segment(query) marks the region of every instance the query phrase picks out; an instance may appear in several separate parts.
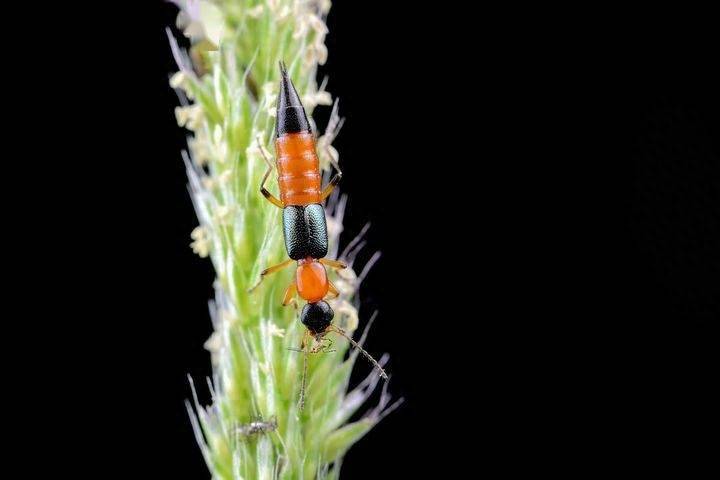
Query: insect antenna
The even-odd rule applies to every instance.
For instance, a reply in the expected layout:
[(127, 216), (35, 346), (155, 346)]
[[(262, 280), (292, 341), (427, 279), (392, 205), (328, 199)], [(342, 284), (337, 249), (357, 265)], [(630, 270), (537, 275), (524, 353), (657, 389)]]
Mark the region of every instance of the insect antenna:
[(345, 337), (351, 344), (355, 348), (369, 361), (373, 364), (373, 365), (378, 371), (381, 378), (388, 381), (388, 377), (385, 371), (379, 363), (365, 350), (342, 329), (331, 324), (328, 329)]
[(302, 345), (301, 345), (303, 356), (303, 371), (301, 379), (300, 394), (299, 402), (298, 406), (301, 411), (304, 409), (305, 399), (306, 382), (308, 366), (308, 344), (307, 340), (308, 334), (306, 330), (303, 336)]

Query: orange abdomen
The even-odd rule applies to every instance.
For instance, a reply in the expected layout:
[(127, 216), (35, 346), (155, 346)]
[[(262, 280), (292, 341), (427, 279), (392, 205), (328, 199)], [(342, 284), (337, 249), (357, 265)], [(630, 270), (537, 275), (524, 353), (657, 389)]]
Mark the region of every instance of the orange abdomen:
[(320, 203), (320, 197), (321, 177), (319, 169), (319, 161), (315, 151), (315, 143), (312, 133), (308, 132), (284, 134), (276, 139), (276, 153), (278, 172), (278, 181), (281, 199), (284, 205), (304, 205)]

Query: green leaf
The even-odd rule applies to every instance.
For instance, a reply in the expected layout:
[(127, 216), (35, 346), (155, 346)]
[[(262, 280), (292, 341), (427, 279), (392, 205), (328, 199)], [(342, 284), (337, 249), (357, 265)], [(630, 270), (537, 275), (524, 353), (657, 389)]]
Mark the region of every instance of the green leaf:
[[(174, 55), (182, 64), (183, 73), (172, 84), (185, 93), (190, 104), (180, 111), (180, 120), (191, 127), (192, 138), (187, 165), (190, 192), (201, 226), (211, 242), (210, 257), (217, 276), (211, 314), (215, 334), (205, 346), (211, 352), (213, 365), (211, 406), (204, 408), (206, 391), (197, 392), (203, 402), (195, 401), (196, 433), (213, 478), (226, 480), (279, 479), (291, 480), (338, 479), (343, 454), (376, 423), (367, 419), (343, 426), (365, 396), (347, 402), (347, 389), (355, 355), (344, 361), (348, 343), (336, 337), (335, 353), (311, 354), (305, 411), (298, 411), (298, 403), (303, 354), (295, 351), (306, 332), (294, 308), (282, 308), (279, 301), (293, 277), (292, 269), (268, 277), (252, 295), (247, 292), (264, 268), (287, 259), (281, 228), (282, 212), (265, 201), (258, 189), (267, 167), (255, 144), (257, 137), (271, 151), (275, 120), (272, 115), (279, 78), (278, 61), (283, 60), (288, 66), (301, 97), (316, 91), (317, 64), (311, 61), (324, 38), (324, 15), (318, 2), (290, 0), (202, 0), (198, 2), (180, 1), (174, 2), (189, 9), (183, 14), (191, 47), (189, 56), (175, 48)], [(352, 310), (357, 284), (339, 276), (332, 281), (342, 287), (342, 297), (332, 301)], [(273, 420), (277, 422), (276, 429), (245, 434), (252, 425)], [(336, 228), (329, 239), (335, 252), (341, 228)], [(342, 217), (342, 201), (334, 210), (336, 224)], [(275, 177), (266, 186), (277, 194), (278, 186)]]
[(361, 438), (373, 427), (375, 423), (367, 418), (359, 421), (349, 424), (331, 433), (324, 443), (323, 450), (323, 457), (329, 461), (331, 461), (342, 456), (348, 449)]

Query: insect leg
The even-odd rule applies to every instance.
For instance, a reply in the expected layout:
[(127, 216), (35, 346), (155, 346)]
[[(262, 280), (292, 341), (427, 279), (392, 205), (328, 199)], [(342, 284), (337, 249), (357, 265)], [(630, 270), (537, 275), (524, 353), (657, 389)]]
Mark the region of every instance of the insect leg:
[(297, 304), (295, 296), (297, 291), (297, 286), (295, 282), (292, 282), (285, 291), (282, 304), (284, 307), (292, 303), (297, 309)]
[(333, 282), (328, 282), (328, 288), (329, 296), (325, 298), (333, 299), (336, 298), (340, 295), (338, 290), (337, 289), (332, 283)]
[(325, 200), (332, 192), (337, 185), (340, 181), (342, 177), (342, 172), (337, 162), (334, 158), (331, 151), (326, 145), (325, 152), (329, 160), (333, 166), (337, 171), (328, 184), (323, 190), (320, 197), (321, 201)]
[(341, 261), (337, 260), (332, 260), (325, 258), (321, 258), (323, 259), (319, 259), (319, 262), (324, 265), (335, 269), (343, 269), (347, 268), (347, 264)]
[(265, 269), (261, 272), (260, 276), (260, 280), (252, 287), (247, 292), (252, 293), (262, 282), (265, 277), (266, 276), (281, 270), (289, 265), (295, 261), (291, 259), (289, 259), (281, 263)]
[(260, 137), (257, 137), (258, 147), (263, 158), (268, 165), (268, 167), (264, 175), (261, 183), (261, 187), (260, 191), (266, 199), (279, 208), (284, 208), (282, 201), (276, 197), (265, 188), (265, 184), (273, 170), (274, 166), (268, 157), (266, 156), (264, 148), (262, 145)]

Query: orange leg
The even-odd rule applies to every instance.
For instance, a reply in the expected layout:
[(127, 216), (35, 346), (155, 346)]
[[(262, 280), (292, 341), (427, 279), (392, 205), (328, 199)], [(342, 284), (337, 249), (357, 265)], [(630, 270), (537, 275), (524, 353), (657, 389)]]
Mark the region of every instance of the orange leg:
[(265, 277), (266, 276), (281, 270), (285, 268), (294, 262), (291, 258), (281, 263), (268, 268), (262, 271), (260, 275), (260, 280), (254, 286), (249, 289), (249, 293), (253, 292), (262, 282)]
[(328, 147), (325, 150), (327, 156), (329, 160), (333, 166), (337, 171), (328, 184), (321, 193), (320, 202), (324, 200), (329, 196), (340, 181), (342, 177), (342, 172), (338, 164), (335, 160), (330, 151)]
[(322, 264), (335, 269), (343, 269), (347, 268), (347, 264), (341, 261), (337, 260), (332, 260), (324, 258), (318, 260)]
[(269, 165), (263, 177), (260, 190), (264, 197), (274, 205), (282, 209), (284, 206), (282, 201), (276, 197), (265, 188), (265, 184), (274, 167), (271, 161), (265, 154), (264, 148), (259, 137), (257, 139), (258, 144), (261, 154), (265, 161)]
[(287, 288), (284, 293), (282, 305), (286, 306), (292, 303), (297, 309), (297, 303), (295, 297), (297, 290), (297, 286), (295, 282), (292, 282)]
[(328, 290), (329, 294), (330, 295), (325, 298), (333, 299), (338, 297), (339, 296), (339, 292), (334, 285), (330, 282), (328, 282)]

